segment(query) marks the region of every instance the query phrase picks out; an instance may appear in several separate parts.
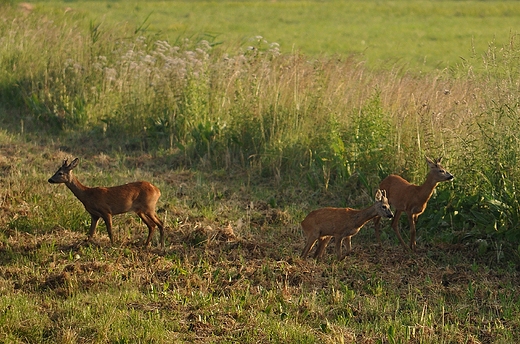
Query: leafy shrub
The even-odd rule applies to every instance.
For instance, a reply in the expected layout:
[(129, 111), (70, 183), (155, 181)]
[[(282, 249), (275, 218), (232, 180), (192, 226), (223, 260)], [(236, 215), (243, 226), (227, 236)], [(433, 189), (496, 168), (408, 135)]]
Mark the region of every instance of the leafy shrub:
[(460, 205), (461, 220), (466, 223), (461, 225), (472, 233), (470, 237), (482, 238), (491, 237), (504, 239), (512, 243), (520, 244), (520, 234), (519, 225), (520, 215), (519, 198), (516, 190), (520, 179), (519, 159), (520, 155), (520, 141), (515, 126), (519, 119), (518, 106), (508, 106), (502, 105), (491, 109), (477, 118), (475, 135), (479, 138), (467, 139), (464, 147), (463, 164), (467, 168), (465, 173), (461, 177), (460, 193), (468, 195)]

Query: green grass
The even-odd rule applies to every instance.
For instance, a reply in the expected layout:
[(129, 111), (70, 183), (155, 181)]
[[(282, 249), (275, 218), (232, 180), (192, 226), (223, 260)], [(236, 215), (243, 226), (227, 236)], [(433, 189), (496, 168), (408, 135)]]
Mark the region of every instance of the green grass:
[[(520, 180), (518, 134), (518, 52), (515, 33), (500, 33), (497, 41), (460, 65), (437, 69), (437, 62), (428, 66), (429, 73), (410, 72), (390, 56), (385, 68), (348, 56), (316, 56), (324, 50), (292, 52), (260, 40), (239, 45), (234, 43), (259, 34), (274, 42), (267, 34), (239, 29), (234, 37), (230, 30), (209, 28), (221, 19), (252, 9), (268, 19), (261, 24), (287, 34), (297, 31), (274, 25), (283, 8), (297, 8), (286, 24), (297, 25), (313, 13), (320, 18), (342, 18), (341, 8), (352, 7), (344, 14), (386, 43), (393, 32), (384, 20), (419, 28), (432, 19), (471, 22), (483, 14), (486, 22), (493, 16), (514, 17), (514, 2), (322, 2), (245, 2), (168, 2), (194, 11), (185, 19), (199, 24), (176, 31), (154, 27), (165, 10), (156, 10), (145, 23), (151, 3), (37, 2), (34, 11), (24, 14), (15, 6), (2, 5), (0, 21), (0, 117), (0, 281), (0, 341), (18, 343), (251, 342), (358, 343), (518, 343), (520, 240), (517, 187)], [(304, 244), (299, 223), (310, 210), (325, 206), (365, 207), (381, 179), (392, 172), (420, 184), (427, 174), (424, 156), (440, 157), (456, 180), (439, 185), (418, 223), (418, 253), (404, 252), (386, 222), (382, 248), (374, 245), (374, 231), (370, 223), (353, 238), (353, 252), (343, 261), (336, 261), (331, 243), (322, 262), (298, 258)], [(91, 220), (81, 204), (65, 186), (46, 183), (65, 158), (82, 160), (75, 173), (86, 186), (113, 185), (147, 179), (162, 190), (158, 213), (168, 226), (167, 249), (141, 247), (147, 228), (133, 213), (114, 217), (115, 246), (111, 246), (102, 223), (93, 242), (85, 241)], [(328, 36), (327, 30), (304, 24), (310, 46), (313, 34)], [(203, 33), (217, 31), (226, 44), (217, 45)], [(363, 26), (369, 16), (382, 25), (374, 28)], [(223, 13), (210, 20), (197, 16), (218, 11)], [(405, 49), (406, 59), (421, 61), (422, 52), (413, 56)], [(450, 40), (446, 47), (460, 49), (464, 44)], [(407, 221), (402, 217), (402, 233), (407, 236)], [(133, 30), (144, 22), (147, 30)], [(130, 17), (129, 26), (117, 25)], [(347, 21), (326, 28), (347, 26)]]
[(509, 1), (300, 1), (176, 1), (116, 2), (83, 1), (75, 2), (36, 1), (37, 8), (54, 8), (61, 13), (66, 6), (99, 24), (127, 23), (133, 28), (145, 29), (149, 33), (156, 33), (172, 42), (184, 37), (203, 37), (232, 46), (240, 43), (245, 47), (252, 45), (251, 40), (259, 35), (269, 42), (279, 43), (283, 53), (300, 52), (310, 55), (355, 55), (373, 68), (391, 68), (397, 62), (412, 70), (427, 72), (435, 69), (454, 68), (465, 60), (480, 59), (485, 53), (491, 41), (500, 46), (508, 43), (508, 35), (517, 33), (517, 23), (520, 16), (520, 3)]

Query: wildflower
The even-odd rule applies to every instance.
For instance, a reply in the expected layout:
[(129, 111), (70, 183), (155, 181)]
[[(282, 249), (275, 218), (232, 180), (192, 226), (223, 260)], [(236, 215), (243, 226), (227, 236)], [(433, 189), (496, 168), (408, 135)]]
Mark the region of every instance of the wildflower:
[(117, 71), (113, 68), (108, 68), (108, 67), (104, 69), (105, 79), (110, 82), (115, 80), (117, 75)]

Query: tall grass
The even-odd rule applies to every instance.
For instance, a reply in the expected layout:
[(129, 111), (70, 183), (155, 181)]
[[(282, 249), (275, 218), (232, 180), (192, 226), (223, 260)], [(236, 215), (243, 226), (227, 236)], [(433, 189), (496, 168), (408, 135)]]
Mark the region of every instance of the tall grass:
[(311, 58), (297, 53), (283, 54), (277, 44), (254, 36), (251, 45), (225, 51), (211, 41), (186, 39), (169, 42), (135, 29), (83, 21), (71, 14), (22, 16), (14, 9), (4, 6), (0, 24), (0, 62), (4, 67), (0, 72), (0, 96), (4, 108), (16, 116), (9, 122), (31, 132), (46, 132), (72, 144), (87, 142), (93, 151), (120, 150), (139, 150), (167, 156), (173, 164), (227, 171), (241, 170), (256, 178), (266, 178), (279, 183), (306, 183), (317, 190), (370, 194), (387, 173), (398, 173), (413, 182), (422, 182), (426, 173), (424, 155), (445, 157), (445, 164), (456, 177), (454, 185), (443, 187), (432, 201), (433, 212), (424, 216), (423, 225), (437, 231), (444, 226), (454, 233), (452, 240), (501, 234), (518, 245), (520, 240), (517, 187), (520, 180), (518, 136), (514, 128), (518, 120), (518, 49), (513, 34), (509, 46), (497, 47), (492, 44), (483, 59), (468, 60), (459, 68), (422, 75), (411, 74), (398, 65), (383, 71), (368, 70), (361, 61), (349, 57)]

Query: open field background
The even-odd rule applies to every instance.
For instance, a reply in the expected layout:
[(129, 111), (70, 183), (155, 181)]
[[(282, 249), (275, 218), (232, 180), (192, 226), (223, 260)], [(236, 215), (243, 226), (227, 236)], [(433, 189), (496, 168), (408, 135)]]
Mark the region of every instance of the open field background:
[[(515, 15), (515, 2), (228, 2), (163, 2), (160, 11), (149, 11), (154, 1), (127, 6), (125, 2), (36, 2), (31, 6), (6, 3), (0, 6), (0, 212), (0, 341), (16, 343), (314, 342), (327, 343), (512, 343), (520, 341), (519, 292), (520, 235), (518, 194), (520, 146), (518, 141), (520, 64), (516, 32), (505, 23)], [(418, 225), (418, 252), (414, 254), (402, 250), (391, 230), (385, 229), (382, 248), (375, 245), (370, 223), (353, 240), (353, 252), (343, 261), (335, 260), (332, 243), (323, 262), (298, 258), (304, 243), (298, 224), (309, 211), (324, 206), (368, 207), (380, 180), (390, 173), (398, 173), (412, 182), (422, 183), (427, 173), (424, 156), (440, 157), (456, 180), (439, 185)], [(283, 35), (301, 31), (271, 24), (259, 29), (223, 26), (218, 18), (248, 18), (250, 8), (276, 22), (275, 8), (296, 7), (289, 22), (307, 28), (305, 15), (327, 13), (330, 19), (344, 12), (357, 14), (360, 31), (390, 33), (394, 15), (416, 28), (427, 24), (425, 11), (444, 23), (458, 23), (444, 44), (436, 45), (436, 25), (411, 41), (396, 42), (397, 46), (422, 43), (426, 52), (381, 58), (384, 52), (400, 52), (366, 39), (381, 52), (370, 56), (351, 45), (354, 57), (340, 47), (309, 50)], [(103, 223), (93, 243), (84, 241), (91, 220), (80, 203), (65, 186), (46, 183), (65, 158), (82, 160), (74, 173), (87, 185), (115, 185), (137, 180), (149, 180), (162, 190), (158, 213), (168, 226), (167, 249), (140, 247), (146, 228), (133, 214), (114, 217), (116, 245), (110, 246)], [(486, 20), (500, 17), (494, 42), (482, 35), (467, 47), (457, 37), (469, 37), (472, 29), (483, 34)], [(330, 40), (330, 26), (317, 22), (307, 40), (320, 32)], [(450, 59), (424, 58), (438, 53), (440, 47), (450, 47)], [(167, 12), (186, 13), (177, 20), (160, 19)], [(208, 17), (217, 4), (222, 16)], [(401, 227), (406, 237), (408, 223), (403, 217)], [(466, 53), (469, 57), (459, 64), (455, 60)]]
[(65, 9), (100, 24), (127, 23), (133, 28), (141, 27), (172, 42), (185, 37), (199, 38), (200, 37), (232, 47), (239, 45), (249, 46), (253, 37), (262, 36), (266, 41), (279, 43), (283, 53), (301, 52), (307, 55), (355, 55), (372, 68), (384, 69), (394, 67), (397, 63), (415, 71), (430, 71), (435, 69), (454, 68), (473, 59), (479, 61), (491, 42), (499, 46), (507, 44), (511, 33), (516, 33), (519, 28), (520, 4), (514, 1), (286, 1), (163, 1), (130, 2), (124, 1), (38, 1), (34, 3), (36, 8), (62, 14)]

